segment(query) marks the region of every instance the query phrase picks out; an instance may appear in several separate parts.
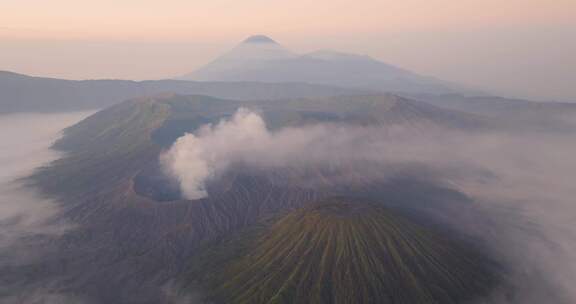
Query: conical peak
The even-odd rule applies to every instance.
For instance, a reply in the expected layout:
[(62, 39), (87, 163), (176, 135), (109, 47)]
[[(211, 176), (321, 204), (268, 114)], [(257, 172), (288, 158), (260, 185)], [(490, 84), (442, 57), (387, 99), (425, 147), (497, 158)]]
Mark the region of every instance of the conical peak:
[(275, 41), (267, 36), (263, 35), (254, 35), (247, 38), (242, 42), (245, 43), (251, 43), (249, 44), (256, 43), (275, 44), (277, 44), (276, 41)]
[(325, 199), (289, 213), (280, 218), (254, 240), (240, 239), (243, 244), (254, 244), (243, 255), (227, 266), (222, 280), (214, 285), (221, 286), (215, 293), (222, 296), (225, 303), (281, 302), (286, 303), (351, 303), (351, 299), (356, 303), (432, 303), (455, 304), (482, 298), (490, 293), (500, 282), (500, 268), (489, 256), (451, 237), (421, 226), (377, 203), (354, 197), (335, 197)]

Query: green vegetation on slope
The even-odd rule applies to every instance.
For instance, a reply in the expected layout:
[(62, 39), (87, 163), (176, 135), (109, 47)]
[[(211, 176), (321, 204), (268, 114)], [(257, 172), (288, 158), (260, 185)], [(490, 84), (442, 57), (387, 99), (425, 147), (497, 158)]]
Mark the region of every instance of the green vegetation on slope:
[(135, 100), (128, 101), (92, 115), (79, 123), (65, 130), (64, 137), (55, 143), (55, 147), (68, 153), (65, 157), (54, 162), (48, 167), (44, 168), (34, 175), (33, 179), (44, 189), (53, 194), (85, 194), (94, 191), (111, 189), (120, 181), (130, 177), (145, 164), (156, 159), (159, 148), (151, 140), (151, 133), (162, 124), (170, 112), (169, 106), (157, 102), (149, 97)]
[[(427, 230), (396, 215), (388, 209), (372, 204), (341, 199), (330, 199), (290, 213), (277, 221), (265, 232), (247, 234), (252, 236), (238, 238), (236, 242), (225, 244), (220, 251), (237, 251), (236, 257), (231, 253), (223, 255), (216, 250), (204, 258), (218, 259), (226, 265), (216, 274), (209, 274), (211, 294), (218, 303), (381, 303), (409, 304), (420, 303), (460, 303), (485, 295), (497, 284), (499, 277), (495, 262), (464, 244), (455, 242)], [(249, 241), (256, 234), (255, 240)]]

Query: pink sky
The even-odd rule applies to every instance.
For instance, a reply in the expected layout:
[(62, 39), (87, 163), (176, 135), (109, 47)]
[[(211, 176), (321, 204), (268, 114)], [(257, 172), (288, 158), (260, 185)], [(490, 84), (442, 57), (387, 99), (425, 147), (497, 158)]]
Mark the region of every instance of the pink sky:
[(128, 78), (133, 79), (162, 78), (185, 73), (212, 58), (246, 36), (257, 33), (268, 34), (296, 51), (308, 51), (325, 48), (368, 54), (387, 62), (405, 67), (422, 73), (514, 95), (550, 99), (576, 99), (576, 90), (565, 78), (576, 78), (576, 41), (576, 0), (408, 0), (396, 1), (373, 0), (212, 0), (208, 1), (186, 0), (0, 0), (0, 70), (78, 79), (89, 78)]

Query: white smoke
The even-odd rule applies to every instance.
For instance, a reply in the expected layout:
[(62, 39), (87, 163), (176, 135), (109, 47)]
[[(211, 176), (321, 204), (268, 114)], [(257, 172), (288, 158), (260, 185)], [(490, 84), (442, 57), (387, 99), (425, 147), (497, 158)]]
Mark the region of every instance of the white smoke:
[(228, 166), (231, 161), (239, 156), (245, 155), (252, 150), (257, 149), (270, 140), (270, 135), (267, 131), (265, 124), (261, 117), (255, 113), (241, 108), (230, 120), (224, 120), (214, 126), (208, 125), (203, 127), (195, 134), (187, 134), (178, 139), (170, 150), (161, 156), (161, 160), (165, 167), (171, 171), (180, 182), (183, 195), (190, 199), (198, 199), (206, 196), (205, 181)]

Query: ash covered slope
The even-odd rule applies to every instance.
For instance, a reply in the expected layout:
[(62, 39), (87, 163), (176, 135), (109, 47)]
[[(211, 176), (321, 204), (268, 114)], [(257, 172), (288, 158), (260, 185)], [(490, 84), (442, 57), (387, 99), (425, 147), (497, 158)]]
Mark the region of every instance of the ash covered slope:
[(310, 97), (333, 96), (344, 94), (355, 94), (359, 91), (318, 85), (311, 85), (299, 83), (283, 84), (249, 83), (194, 82), (190, 81), (164, 80), (135, 81), (123, 80), (85, 80), (79, 81), (29, 76), (0, 70), (0, 113), (27, 112), (54, 112), (99, 109), (119, 103), (127, 99), (166, 92), (172, 92), (180, 94), (194, 94), (207, 95), (229, 99), (268, 99)]
[(217, 269), (194, 268), (181, 280), (194, 280), (200, 275), (208, 276), (213, 299), (219, 303), (378, 303), (401, 304), (424, 303), (462, 303), (486, 296), (502, 279), (502, 268), (476, 248), (465, 242), (450, 240), (450, 236), (443, 235), (413, 222), (380, 204), (356, 198), (328, 198), (291, 212), (256, 232), (243, 233), (237, 236), (225, 246), (216, 246), (214, 256), (228, 256)]
[(207, 81), (248, 81), (271, 82), (302, 82), (368, 89), (383, 92), (392, 92), (442, 94), (459, 92), (464, 93), (469, 92), (455, 84), (424, 76), (384, 63), (367, 56), (330, 51), (319, 51), (302, 55), (296, 54), (265, 36), (254, 36), (247, 39), (229, 51), (208, 64), (189, 74), (181, 77), (181, 79)]

